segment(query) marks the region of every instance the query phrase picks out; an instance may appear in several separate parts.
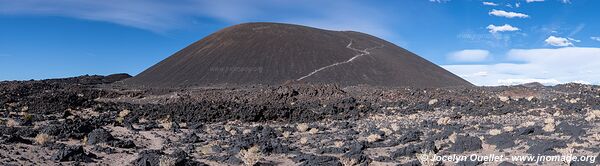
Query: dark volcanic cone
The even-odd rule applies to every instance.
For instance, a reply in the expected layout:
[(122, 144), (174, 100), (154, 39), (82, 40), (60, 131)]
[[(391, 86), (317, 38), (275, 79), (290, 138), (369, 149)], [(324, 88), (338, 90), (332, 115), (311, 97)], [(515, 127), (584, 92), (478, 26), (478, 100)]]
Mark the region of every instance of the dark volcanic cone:
[(331, 31), (296, 25), (273, 23), (248, 23), (225, 28), (187, 47), (125, 82), (142, 85), (163, 87), (226, 84), (267, 84), (276, 85), (291, 81), (295, 81), (311, 83), (337, 83), (344, 86), (363, 84), (381, 86), (445, 87), (452, 86), (471, 86), (470, 83), (434, 64), (410, 52), (391, 43), (373, 36), (362, 33), (349, 31)]

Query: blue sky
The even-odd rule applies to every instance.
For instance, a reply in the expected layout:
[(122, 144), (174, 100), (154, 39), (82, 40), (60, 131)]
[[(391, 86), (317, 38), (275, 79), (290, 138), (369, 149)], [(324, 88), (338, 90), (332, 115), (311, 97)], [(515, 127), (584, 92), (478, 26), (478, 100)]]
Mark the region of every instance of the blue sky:
[(298, 24), (334, 30), (351, 30), (365, 32), (390, 41), (415, 53), (478, 85), (494, 85), (513, 84), (534, 81), (550, 84), (573, 82), (600, 84), (600, 22), (596, 20), (600, 15), (600, 1), (590, 0), (416, 0), (390, 1), (311, 0), (299, 1), (269, 0), (248, 1), (244, 0), (175, 0), (171, 1), (153, 0), (105, 0), (101, 1), (87, 0), (0, 0), (0, 80), (20, 80), (65, 77), (89, 74), (127, 73), (135, 75), (189, 44), (225, 27), (246, 22), (280, 22)]

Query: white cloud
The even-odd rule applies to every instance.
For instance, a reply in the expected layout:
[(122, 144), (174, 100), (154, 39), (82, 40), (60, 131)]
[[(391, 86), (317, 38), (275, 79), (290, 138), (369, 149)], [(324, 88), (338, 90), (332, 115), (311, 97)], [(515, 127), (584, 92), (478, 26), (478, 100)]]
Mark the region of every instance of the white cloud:
[(491, 11), (490, 10), (489, 15), (492, 15), (500, 17), (513, 18), (517, 17), (518, 18), (528, 18), (529, 16), (529, 15), (521, 13), (511, 12), (504, 11), (502, 10), (497, 10), (495, 9)]
[(491, 25), (487, 26), (487, 29), (489, 29), (489, 32), (493, 33), (509, 31), (516, 31), (520, 30), (519, 28), (511, 26), (512, 25), (505, 24), (501, 26)]
[(531, 82), (539, 82), (548, 85), (552, 85), (560, 83), (576, 82), (596, 84), (600, 84), (600, 48), (570, 47), (547, 49), (514, 49), (507, 52), (505, 56), (510, 60), (516, 63), (506, 63), (470, 65), (443, 65), (444, 68), (456, 74), (477, 85), (486, 85), (490, 86), (497, 85), (507, 85)]
[(546, 44), (547, 44), (558, 47), (563, 47), (574, 46), (574, 45), (569, 39), (560, 37), (552, 36), (550, 36), (545, 40)]
[(448, 55), (448, 59), (455, 62), (480, 62), (485, 60), (489, 58), (490, 54), (491, 53), (487, 50), (474, 49), (470, 49), (468, 50), (463, 50), (452, 53)]
[(526, 0), (527, 3), (536, 2), (542, 2), (545, 0)]
[(483, 3), (482, 1), (483, 5), (490, 6), (497, 6), (499, 5), (493, 2), (486, 2), (484, 1)]
[(596, 41), (600, 41), (600, 37), (591, 37), (589, 38)]
[(569, 0), (561, 0), (562, 3), (571, 3), (571, 1)]

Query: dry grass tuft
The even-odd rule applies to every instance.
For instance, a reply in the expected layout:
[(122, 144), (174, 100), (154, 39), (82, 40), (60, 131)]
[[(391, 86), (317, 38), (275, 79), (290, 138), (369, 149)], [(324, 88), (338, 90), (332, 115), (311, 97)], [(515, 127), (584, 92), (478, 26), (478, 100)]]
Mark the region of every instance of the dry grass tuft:
[(514, 131), (514, 127), (510, 126), (505, 126), (507, 127), (503, 127), (503, 130), (507, 132), (511, 132)]
[(600, 119), (600, 110), (589, 110), (587, 114), (585, 120), (590, 122), (596, 120), (596, 119)]
[(309, 133), (312, 134), (317, 134), (319, 130), (317, 128), (313, 128), (309, 130)]
[(544, 120), (545, 126), (543, 128), (544, 131), (549, 132), (553, 132), (555, 131), (556, 123), (555, 125), (555, 120), (552, 118), (548, 118)]
[(15, 127), (20, 125), (18, 122), (13, 119), (8, 119), (6, 122), (6, 126), (9, 127)]
[(367, 139), (368, 142), (376, 142), (381, 140), (382, 139), (380, 135), (376, 134), (372, 134), (368, 136)]
[(347, 166), (353, 166), (358, 164), (358, 161), (355, 159), (343, 156), (339, 158), (339, 159), (342, 164), (342, 165)]
[(224, 130), (228, 132), (232, 130), (233, 128), (233, 127), (229, 125), (225, 125), (224, 128)]
[(498, 97), (502, 102), (506, 102), (510, 100), (510, 98), (506, 96), (498, 96)]
[(400, 125), (396, 124), (393, 124), (390, 126), (393, 131), (399, 131), (401, 129)]
[(573, 104), (577, 103), (577, 102), (582, 99), (579, 98), (575, 98), (571, 99), (567, 99), (569, 100), (565, 99), (565, 103), (566, 102)]
[(535, 125), (535, 122), (529, 121), (530, 122), (526, 122), (520, 125), (523, 127), (530, 127)]
[(23, 119), (25, 122), (29, 122), (33, 121), (33, 116), (30, 114), (26, 112), (23, 112)]
[(384, 132), (386, 136), (389, 136), (393, 134), (393, 131), (387, 128), (381, 128), (380, 131)]
[(169, 130), (171, 129), (173, 125), (172, 122), (164, 122), (160, 124), (164, 129)]
[(130, 114), (130, 111), (126, 109), (125, 109), (120, 112), (119, 113), (116, 119), (116, 122), (120, 123), (118, 124), (123, 124), (124, 121), (126, 116)]
[(408, 116), (409, 121), (410, 120), (414, 120), (418, 119), (418, 116), (416, 114), (412, 114)]
[(206, 145), (199, 147), (196, 148), (196, 151), (203, 155), (210, 155), (215, 153), (212, 148), (212, 146), (213, 145), (209, 144), (207, 145)]
[(502, 131), (498, 129), (493, 129), (489, 131), (489, 134), (493, 136), (498, 135), (502, 133)]
[(34, 139), (36, 144), (40, 145), (44, 145), (49, 142), (50, 142), (51, 139), (49, 135), (44, 133), (40, 134), (38, 134)]
[(237, 130), (230, 130), (229, 133), (234, 136), (237, 134)]
[(303, 145), (304, 145), (308, 143), (308, 138), (306, 137), (302, 137), (301, 139), (300, 137), (299, 143)]
[(238, 158), (239, 158), (243, 161), (245, 165), (250, 166), (252, 166), (258, 163), (263, 157), (258, 146), (255, 145), (250, 148), (246, 150), (243, 150), (242, 148), (238, 154)]
[(125, 117), (116, 117), (115, 121), (119, 124), (123, 124), (125, 119), (123, 118)]
[(251, 133), (253, 131), (250, 129), (244, 129), (242, 132), (243, 135), (247, 135)]
[(301, 123), (296, 126), (296, 127), (299, 132), (304, 132), (308, 130), (309, 128), (308, 124), (304, 123)]
[(443, 117), (445, 118), (441, 118), (437, 120), (438, 125), (446, 125), (450, 123), (450, 118), (448, 117)]
[(159, 159), (159, 166), (176, 166), (177, 162), (178, 161), (174, 158), (167, 156), (161, 156)]
[(528, 96), (526, 99), (526, 100), (531, 101), (536, 97), (532, 96)]
[(546, 118), (544, 121), (544, 123), (548, 124), (551, 123), (555, 123), (555, 120), (552, 118)]
[(429, 105), (433, 105), (439, 101), (437, 99), (433, 99), (428, 102)]
[(284, 139), (289, 139), (289, 138), (291, 134), (291, 132), (287, 131), (286, 131), (282, 133)]
[(457, 134), (456, 133), (452, 133), (448, 138), (452, 143), (455, 143), (457, 136)]
[(166, 118), (159, 120), (158, 121), (161, 127), (162, 126), (164, 129), (169, 130), (172, 128), (173, 124), (171, 120), (170, 121), (170, 116), (167, 116)]
[(121, 112), (119, 112), (118, 116), (121, 117), (125, 117), (130, 114), (130, 111), (126, 109), (122, 110)]

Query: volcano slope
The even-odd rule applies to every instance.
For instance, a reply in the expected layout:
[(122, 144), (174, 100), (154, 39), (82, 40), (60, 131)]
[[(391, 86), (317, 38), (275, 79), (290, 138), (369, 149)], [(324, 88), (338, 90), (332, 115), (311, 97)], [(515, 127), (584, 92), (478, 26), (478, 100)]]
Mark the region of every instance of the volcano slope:
[(249, 85), (254, 84), (277, 85), (289, 82), (324, 83), (334, 83), (344, 86), (364, 84), (378, 86), (444, 87), (459, 86), (472, 86), (468, 82), (436, 65), (412, 53), (389, 42), (367, 34), (349, 31), (331, 31), (297, 25), (273, 23), (246, 23), (223, 29), (201, 40), (194, 43), (146, 70), (133, 78), (125, 81), (127, 83), (157, 87), (163, 87), (200, 86), (222, 84)]

